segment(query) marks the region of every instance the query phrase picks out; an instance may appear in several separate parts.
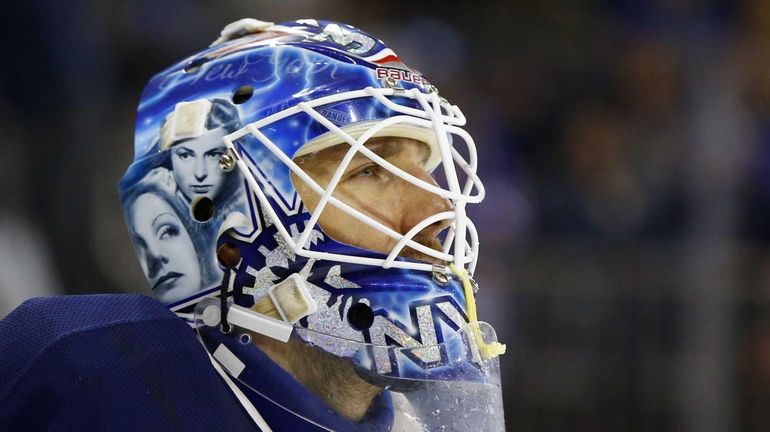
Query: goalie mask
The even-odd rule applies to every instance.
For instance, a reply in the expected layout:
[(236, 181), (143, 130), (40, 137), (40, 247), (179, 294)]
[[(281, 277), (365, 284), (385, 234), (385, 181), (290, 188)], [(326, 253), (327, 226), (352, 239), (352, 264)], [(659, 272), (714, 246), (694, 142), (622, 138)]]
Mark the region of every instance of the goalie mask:
[[(408, 68), (383, 42), (351, 26), (327, 21), (302, 20), (276, 25), (251, 19), (229, 24), (211, 47), (159, 73), (146, 86), (138, 110), (134, 160), (119, 186), (127, 224), (143, 270), (155, 295), (194, 327), (216, 362), (246, 394), (270, 428), (273, 405), (322, 430), (503, 430), (503, 417), (498, 358), (505, 347), (497, 343), (493, 328), (476, 320), (473, 273), (478, 255), (477, 231), (466, 215), (466, 206), (483, 200), (484, 188), (476, 173), (477, 152), (460, 110), (447, 102), (421, 74)], [(379, 390), (364, 418), (352, 420), (308, 401), (301, 385), (294, 392), (270, 382), (285, 373), (252, 341), (256, 334), (286, 343), (297, 343), (352, 367), (351, 372)], [(419, 205), (395, 222), (387, 215), (409, 199)], [(367, 195), (346, 183), (354, 175), (367, 181), (384, 177), (383, 183), (367, 183)], [(373, 195), (371, 191), (399, 184), (396, 195)]]

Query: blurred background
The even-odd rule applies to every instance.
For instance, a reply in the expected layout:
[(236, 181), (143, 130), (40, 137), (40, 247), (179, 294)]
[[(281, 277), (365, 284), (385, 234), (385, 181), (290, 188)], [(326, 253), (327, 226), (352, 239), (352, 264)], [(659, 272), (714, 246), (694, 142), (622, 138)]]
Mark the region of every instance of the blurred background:
[(148, 292), (123, 222), (115, 186), (132, 159), (134, 115), (141, 89), (154, 73), (211, 43), (225, 24), (245, 16), (278, 22), (311, 17), (349, 22), (383, 39), (409, 64), (425, 73), (445, 97), (463, 108), (481, 155), (481, 173), (488, 190), (487, 200), (473, 212), (481, 234), (480, 317), (494, 324), (509, 350), (502, 360), (507, 427), (516, 431), (768, 431), (770, 422), (770, 2), (763, 0), (736, 2), (714, 0), (584, 1), (369, 2), (342, 0), (286, 0), (276, 1), (134, 0), (129, 2), (20, 0), (0, 3), (0, 185), (0, 317), (28, 297), (55, 293)]

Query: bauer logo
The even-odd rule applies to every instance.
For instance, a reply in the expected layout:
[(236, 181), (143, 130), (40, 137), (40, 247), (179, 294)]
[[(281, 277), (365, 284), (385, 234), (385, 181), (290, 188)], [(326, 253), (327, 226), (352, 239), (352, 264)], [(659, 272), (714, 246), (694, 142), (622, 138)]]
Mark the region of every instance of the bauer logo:
[(409, 82), (424, 86), (429, 86), (430, 82), (418, 74), (410, 71), (396, 68), (377, 67), (376, 70), (376, 75), (378, 79), (392, 78), (392, 79)]

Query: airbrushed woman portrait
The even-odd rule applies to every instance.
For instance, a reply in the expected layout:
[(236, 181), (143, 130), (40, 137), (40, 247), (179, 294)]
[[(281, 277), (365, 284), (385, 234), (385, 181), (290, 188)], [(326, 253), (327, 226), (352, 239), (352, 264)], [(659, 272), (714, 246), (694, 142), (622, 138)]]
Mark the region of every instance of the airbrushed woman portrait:
[(169, 152), (171, 167), (178, 189), (178, 193), (190, 204), (202, 197), (208, 197), (217, 205), (227, 204), (241, 186), (238, 177), (219, 168), (219, 159), (227, 150), (222, 137), (241, 128), (242, 124), (237, 107), (229, 101), (222, 99), (199, 99), (194, 101), (177, 104), (174, 111), (167, 116), (161, 129), (160, 150)]
[(211, 280), (202, 280), (202, 276), (212, 272), (200, 269), (211, 269), (211, 260), (193, 240), (198, 237), (190, 234), (201, 227), (190, 221), (185, 203), (175, 193), (177, 188), (173, 176), (166, 168), (158, 167), (149, 172), (146, 176), (135, 184), (124, 198), (123, 202), (132, 240), (139, 256), (142, 269), (155, 295), (163, 302), (167, 304), (183, 299), (201, 290)]

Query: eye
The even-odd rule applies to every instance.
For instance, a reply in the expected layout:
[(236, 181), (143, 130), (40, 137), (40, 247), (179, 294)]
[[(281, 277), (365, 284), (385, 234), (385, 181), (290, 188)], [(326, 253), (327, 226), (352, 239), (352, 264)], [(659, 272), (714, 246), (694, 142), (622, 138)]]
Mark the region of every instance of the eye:
[(365, 166), (354, 173), (354, 177), (364, 177), (373, 178), (377, 176), (380, 172), (382, 168), (376, 164), (371, 164)]
[(176, 237), (179, 233), (179, 227), (169, 224), (161, 226), (158, 232), (158, 239), (166, 239), (170, 237)]
[(207, 152), (206, 155), (207, 157), (219, 160), (220, 157), (226, 153), (227, 152), (223, 149), (217, 149)]
[(179, 158), (183, 160), (188, 159), (194, 155), (191, 151), (184, 149), (179, 149), (176, 153)]

